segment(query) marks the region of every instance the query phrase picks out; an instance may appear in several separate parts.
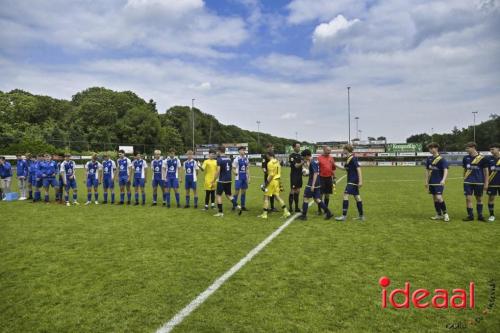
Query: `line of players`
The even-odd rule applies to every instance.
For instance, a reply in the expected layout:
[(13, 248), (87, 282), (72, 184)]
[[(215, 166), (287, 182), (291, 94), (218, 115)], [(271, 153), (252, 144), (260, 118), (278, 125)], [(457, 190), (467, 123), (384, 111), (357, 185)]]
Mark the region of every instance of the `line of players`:
[[(466, 203), (467, 216), (462, 220), (466, 222), (474, 221), (473, 202), (473, 196), (476, 200), (477, 221), (485, 221), (483, 214), (483, 191), (488, 194), (489, 223), (495, 221), (494, 208), (495, 197), (500, 195), (500, 143), (490, 145), (491, 156), (487, 156), (479, 154), (476, 143), (468, 142), (465, 147), (467, 154), (463, 159), (462, 164), (464, 171), (463, 177), (464, 181), (463, 186)], [(445, 158), (439, 154), (439, 145), (436, 143), (430, 143), (427, 147), (432, 156), (428, 157), (426, 163), (426, 171), (425, 186), (432, 196), (436, 213), (431, 219), (438, 220), (450, 221), (443, 195), (444, 189), (448, 174), (448, 163)]]

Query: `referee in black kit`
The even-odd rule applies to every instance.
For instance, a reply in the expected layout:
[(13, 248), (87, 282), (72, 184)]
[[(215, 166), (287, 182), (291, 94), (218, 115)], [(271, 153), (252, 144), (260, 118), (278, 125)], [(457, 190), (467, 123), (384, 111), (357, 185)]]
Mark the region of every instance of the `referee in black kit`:
[[(267, 180), (268, 174), (267, 169), (267, 165), (269, 161), (267, 154), (269, 152), (274, 153), (274, 149), (273, 144), (269, 143), (266, 146), (266, 154), (262, 154), (262, 167), (264, 174), (264, 182), (268, 181)], [(270, 207), (269, 212), (276, 212), (277, 210), (274, 206), (274, 196), (270, 196)]]
[(291, 170), (290, 173), (290, 183), (289, 206), (290, 212), (293, 212), (293, 203), (295, 203), (295, 212), (301, 212), (299, 205), (299, 197), (301, 188), (303, 184), (302, 181), (302, 170), (303, 162), (302, 157), (300, 153), (300, 142), (295, 142), (292, 147), (293, 151), (289, 156), (289, 162)]

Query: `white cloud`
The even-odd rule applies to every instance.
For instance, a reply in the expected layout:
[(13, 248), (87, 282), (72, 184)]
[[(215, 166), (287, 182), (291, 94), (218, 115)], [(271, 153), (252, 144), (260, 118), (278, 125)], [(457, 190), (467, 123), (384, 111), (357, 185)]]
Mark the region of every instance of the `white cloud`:
[(228, 57), (227, 53), (219, 51), (217, 47), (236, 47), (249, 37), (244, 22), (241, 18), (219, 16), (206, 9), (202, 0), (163, 1), (157, 0), (130, 0), (125, 4), (119, 1), (91, 2), (85, 1), (67, 2), (63, 1), (31, 2), (6, 0), (2, 5), (2, 17), (0, 21), (0, 40), (7, 41), (12, 48), (22, 49), (24, 45), (41, 42), (75, 52), (86, 50), (98, 51), (123, 50), (141, 52), (145, 50), (163, 54), (187, 54), (202, 57)]
[(286, 6), (289, 11), (288, 22), (292, 24), (299, 24), (311, 21), (321, 20), (323, 21), (327, 20), (328, 21), (340, 14), (351, 16), (357, 16), (362, 13), (366, 6), (366, 1), (358, 0), (293, 0)]
[(289, 112), (282, 114), (280, 118), (283, 119), (288, 120), (292, 119), (296, 119), (297, 117), (297, 113), (292, 112)]
[(316, 27), (313, 33), (313, 42), (319, 42), (326, 39), (335, 39), (336, 36), (341, 33), (348, 30), (355, 24), (360, 21), (358, 19), (348, 20), (342, 15), (338, 15), (328, 23), (322, 23)]
[(262, 71), (267, 74), (277, 74), (281, 76), (293, 79), (306, 79), (323, 77), (330, 71), (321, 62), (306, 60), (300, 57), (292, 55), (287, 55), (275, 53), (272, 53), (266, 56), (258, 58), (251, 63)]

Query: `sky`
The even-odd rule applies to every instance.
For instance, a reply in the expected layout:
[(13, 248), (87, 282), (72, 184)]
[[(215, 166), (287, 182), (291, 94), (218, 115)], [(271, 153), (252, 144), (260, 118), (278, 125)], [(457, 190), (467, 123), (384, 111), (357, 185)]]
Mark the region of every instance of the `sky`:
[[(472, 111), (478, 111), (477, 122), (487, 120), (490, 114), (499, 113), (500, 97), (500, 0), (260, 0), (112, 0), (102, 1), (80, 0), (0, 0), (0, 90), (7, 91), (18, 88), (38, 94), (67, 99), (81, 90), (94, 86), (103, 86), (117, 91), (132, 90), (143, 98), (156, 100), (160, 114), (175, 105), (190, 105), (193, 97), (196, 107), (217, 117), (221, 122), (256, 131), (259, 120), (261, 131), (280, 136), (310, 141), (346, 140), (348, 136), (347, 87), (351, 87), (351, 137), (385, 136), (390, 142), (403, 142), (411, 134), (450, 132), (453, 127), (467, 127), (473, 123)], [(354, 117), (359, 117), (357, 133)]]

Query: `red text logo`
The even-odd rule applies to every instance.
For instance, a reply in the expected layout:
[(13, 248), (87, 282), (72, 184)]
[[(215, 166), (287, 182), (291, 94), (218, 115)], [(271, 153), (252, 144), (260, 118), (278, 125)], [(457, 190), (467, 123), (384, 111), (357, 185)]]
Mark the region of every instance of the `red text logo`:
[[(421, 288), (412, 290), (410, 282), (405, 282), (404, 288), (396, 288), (389, 292), (387, 289), (391, 282), (389, 278), (384, 276), (379, 279), (379, 284), (382, 288), (382, 308), (387, 308), (389, 303), (392, 307), (397, 309), (404, 308), (409, 308), (411, 303), (416, 308), (422, 308), (433, 307), (438, 309), (451, 307), (457, 309), (474, 308), (474, 301), (475, 297), (474, 290), (475, 287), (474, 282), (470, 282), (468, 288), (460, 289), (452, 289), (451, 292), (445, 289), (436, 289), (432, 292), (426, 289)], [(397, 296), (400, 300), (399, 304), (396, 300)], [(397, 295), (402, 295), (402, 302), (400, 297)]]

